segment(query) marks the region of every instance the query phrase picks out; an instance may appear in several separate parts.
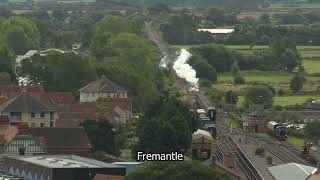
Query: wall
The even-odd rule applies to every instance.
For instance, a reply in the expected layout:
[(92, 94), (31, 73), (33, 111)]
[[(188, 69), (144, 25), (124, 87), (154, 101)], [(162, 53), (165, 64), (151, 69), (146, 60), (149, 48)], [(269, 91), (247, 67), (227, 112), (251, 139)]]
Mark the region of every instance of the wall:
[[(44, 117), (34, 118), (31, 117), (31, 113), (22, 113), (21, 116), (21, 122), (27, 122), (29, 127), (33, 127), (32, 126), (34, 123), (34, 127), (41, 127), (41, 123), (44, 123), (44, 127), (50, 127), (50, 113), (48, 112), (46, 112)], [(52, 112), (54, 113), (54, 117), (52, 121), (54, 124), (55, 127), (55, 123), (58, 118), (57, 112)], [(7, 115), (9, 118), (10, 120), (11, 116), (10, 113), (6, 112), (4, 112), (3, 115)]]
[(99, 98), (128, 98), (127, 93), (128, 92), (120, 92), (114, 93), (116, 92), (104, 93), (90, 93), (80, 92), (80, 102), (91, 102), (95, 101)]

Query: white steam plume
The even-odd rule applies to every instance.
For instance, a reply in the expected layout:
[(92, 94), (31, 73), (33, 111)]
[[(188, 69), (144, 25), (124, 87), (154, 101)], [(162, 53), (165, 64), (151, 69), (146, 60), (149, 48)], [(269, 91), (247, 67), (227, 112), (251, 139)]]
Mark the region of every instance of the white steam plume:
[(173, 68), (178, 76), (181, 78), (185, 79), (192, 87), (191, 90), (193, 90), (198, 91), (199, 87), (198, 81), (200, 80), (196, 77), (196, 72), (187, 62), (187, 61), (192, 55), (187, 50), (183, 49), (182, 48), (180, 55), (175, 62), (173, 66)]

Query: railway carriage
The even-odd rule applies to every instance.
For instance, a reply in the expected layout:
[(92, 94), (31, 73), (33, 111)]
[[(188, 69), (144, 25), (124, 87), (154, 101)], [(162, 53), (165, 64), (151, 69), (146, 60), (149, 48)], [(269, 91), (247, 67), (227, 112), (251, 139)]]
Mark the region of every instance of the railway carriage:
[(286, 128), (286, 127), (276, 122), (272, 121), (270, 121), (269, 123), (268, 121), (267, 127), (272, 133), (279, 141), (286, 141), (287, 139), (286, 130), (285, 132)]

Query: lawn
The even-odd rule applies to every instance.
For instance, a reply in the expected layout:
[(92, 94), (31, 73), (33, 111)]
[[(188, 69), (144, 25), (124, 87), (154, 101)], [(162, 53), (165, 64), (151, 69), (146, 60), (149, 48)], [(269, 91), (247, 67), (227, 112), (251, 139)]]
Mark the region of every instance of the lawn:
[(317, 60), (313, 60), (315, 59), (309, 60), (303, 60), (303, 65), (306, 71), (306, 72), (311, 73), (320, 73), (320, 58)]
[[(320, 99), (320, 96), (310, 96), (306, 95), (304, 96), (277, 96), (273, 98), (274, 104), (275, 105), (285, 106), (290, 105), (301, 104), (305, 103), (308, 99)], [(237, 106), (240, 107), (243, 105), (244, 100), (244, 96), (239, 96), (239, 99), (237, 103)]]
[(304, 144), (304, 140), (293, 136), (288, 136), (287, 142), (301, 149), (301, 148)]
[[(244, 73), (243, 77), (245, 78), (246, 82), (260, 82), (277, 84), (282, 83), (289, 83), (293, 75), (284, 73), (282, 74), (276, 74), (273, 72), (246, 72), (248, 73)], [(218, 77), (218, 82), (231, 82), (233, 81), (233, 77), (229, 74), (219, 74)], [(307, 62), (308, 67), (310, 69), (309, 65), (312, 66), (312, 70), (313, 72), (319, 69), (320, 67), (320, 61), (311, 65), (312, 64), (308, 64), (310, 62)], [(307, 81), (320, 81), (320, 77), (306, 76)]]

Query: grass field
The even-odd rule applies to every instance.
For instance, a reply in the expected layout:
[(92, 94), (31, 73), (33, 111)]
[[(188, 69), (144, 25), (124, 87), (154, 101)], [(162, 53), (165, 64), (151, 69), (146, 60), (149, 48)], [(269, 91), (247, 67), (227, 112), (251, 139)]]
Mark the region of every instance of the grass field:
[(300, 150), (301, 148), (304, 144), (304, 140), (293, 136), (288, 136), (287, 142), (299, 148)]
[[(292, 77), (292, 74), (282, 74), (271, 72), (263, 72), (259, 73), (255, 72), (246, 72), (248, 73), (244, 73), (243, 76), (245, 78), (246, 82), (260, 82), (276, 84), (281, 83), (289, 83)], [(227, 74), (219, 74), (218, 77), (218, 82), (231, 82), (233, 81), (233, 77), (229, 73)], [(315, 63), (316, 64), (310, 64), (308, 60), (308, 66), (312, 71), (316, 71), (319, 67), (320, 69), (320, 61)], [(306, 78), (308, 82), (315, 81), (320, 81), (320, 77), (307, 76)]]
[(305, 67), (306, 72), (311, 73), (320, 73), (320, 58), (316, 60), (304, 60), (303, 63), (304, 69)]
[[(274, 104), (275, 105), (285, 106), (290, 105), (301, 104), (305, 103), (308, 99), (320, 99), (320, 96), (310, 96), (306, 95), (304, 96), (278, 96), (273, 98)], [(244, 100), (244, 96), (239, 96), (239, 99), (237, 103), (237, 106), (240, 107), (243, 105)]]

